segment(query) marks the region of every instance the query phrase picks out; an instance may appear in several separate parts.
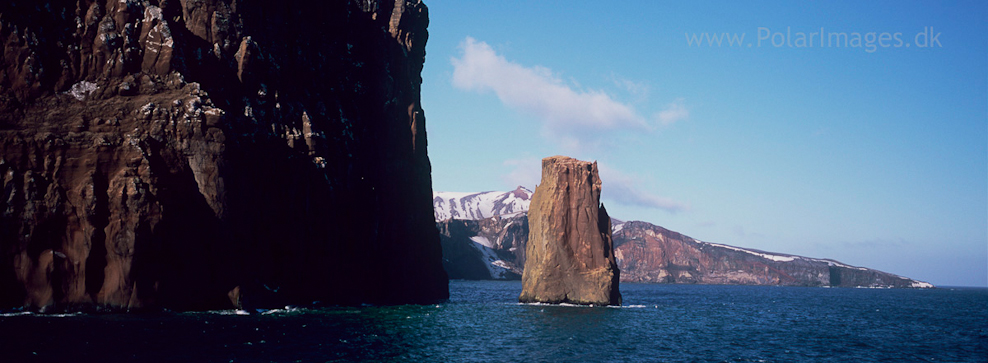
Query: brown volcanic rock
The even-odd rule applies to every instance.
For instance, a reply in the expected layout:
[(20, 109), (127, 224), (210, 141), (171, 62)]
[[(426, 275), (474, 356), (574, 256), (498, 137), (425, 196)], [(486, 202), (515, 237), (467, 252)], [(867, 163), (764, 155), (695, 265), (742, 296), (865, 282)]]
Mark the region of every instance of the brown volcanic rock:
[(833, 260), (812, 258), (740, 248), (718, 244), (703, 242), (646, 222), (632, 221), (621, 224), (613, 234), (616, 258), (622, 271), (622, 281), (637, 282), (760, 285), (858, 287), (929, 287), (926, 283), (875, 270), (847, 265)]
[(701, 242), (661, 227), (638, 221), (630, 221), (623, 224), (620, 230), (614, 233), (616, 244), (615, 253), (620, 265), (624, 267), (622, 276), (626, 281), (641, 282), (721, 284), (774, 285), (826, 285), (826, 268), (822, 271), (824, 275), (818, 275), (818, 269), (800, 270), (798, 274), (790, 274), (780, 270), (772, 260), (740, 251)]
[(522, 280), (523, 290), (519, 298), (520, 302), (566, 303), (606, 305), (620, 305), (619, 272), (613, 252), (610, 219), (600, 201), (601, 184), (596, 163), (585, 162), (562, 156), (556, 156), (542, 159), (542, 179), (533, 196), (528, 214), (530, 231)]
[(176, 309), (229, 308), (231, 301), (246, 306), (279, 306), (320, 301), (327, 303), (408, 303), (437, 301), (449, 297), (438, 232), (434, 227), (430, 170), (420, 92), (428, 19), (426, 6), (418, 1), (357, 1), (231, 2), (227, 0), (165, 1), (27, 1), (0, 2), (0, 307), (112, 308), (165, 307)]

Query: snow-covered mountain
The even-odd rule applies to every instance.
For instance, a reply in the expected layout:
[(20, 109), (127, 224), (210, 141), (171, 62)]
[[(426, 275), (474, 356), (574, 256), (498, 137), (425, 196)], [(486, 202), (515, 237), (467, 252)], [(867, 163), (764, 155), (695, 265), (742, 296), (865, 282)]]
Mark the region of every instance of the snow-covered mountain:
[(533, 191), (520, 186), (514, 190), (506, 192), (494, 191), (474, 193), (452, 192), (434, 192), (434, 210), (436, 222), (451, 219), (464, 220), (478, 220), (498, 216), (507, 216), (527, 211)]

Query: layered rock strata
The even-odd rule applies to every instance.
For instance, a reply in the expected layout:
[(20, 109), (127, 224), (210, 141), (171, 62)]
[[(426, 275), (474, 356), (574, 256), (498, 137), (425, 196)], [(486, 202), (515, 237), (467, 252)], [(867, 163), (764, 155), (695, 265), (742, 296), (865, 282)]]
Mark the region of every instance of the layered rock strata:
[(601, 184), (596, 163), (585, 162), (562, 156), (555, 156), (542, 159), (542, 179), (532, 198), (528, 215), (529, 223), (529, 236), (522, 279), (523, 290), (519, 298), (520, 302), (565, 303), (603, 305), (620, 305), (619, 279), (620, 275), (613, 251), (610, 220), (604, 207), (600, 202)]
[(68, 309), (165, 307), (175, 309), (205, 309), (313, 303), (427, 303), (449, 297), (432, 207), (431, 176), (420, 90), (428, 21), (427, 9), (419, 0), (251, 2), (222, 0), (80, 0), (76, 1), (10, 1), (0, 4), (0, 291), (0, 306)]

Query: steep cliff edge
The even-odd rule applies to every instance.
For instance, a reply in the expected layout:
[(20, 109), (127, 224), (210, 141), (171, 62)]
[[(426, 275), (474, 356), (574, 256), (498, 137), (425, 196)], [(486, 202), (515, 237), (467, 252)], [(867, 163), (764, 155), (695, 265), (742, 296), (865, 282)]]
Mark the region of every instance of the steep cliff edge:
[(441, 265), (441, 249), (433, 218), (431, 177), (420, 91), (428, 22), (427, 7), (417, 0), (256, 2), (219, 0), (81, 1), (7, 2), (0, 4), (0, 248), (0, 307), (121, 308), (160, 307), (192, 309), (322, 303), (424, 303), (448, 298), (447, 279)]
[(532, 198), (529, 213), (529, 235), (522, 279), (522, 290), (519, 300), (525, 302), (591, 304), (598, 305), (620, 305), (619, 279), (620, 273), (614, 257), (610, 220), (604, 207), (600, 202), (601, 184), (596, 163), (585, 162), (562, 156), (555, 156), (542, 159), (542, 179)]

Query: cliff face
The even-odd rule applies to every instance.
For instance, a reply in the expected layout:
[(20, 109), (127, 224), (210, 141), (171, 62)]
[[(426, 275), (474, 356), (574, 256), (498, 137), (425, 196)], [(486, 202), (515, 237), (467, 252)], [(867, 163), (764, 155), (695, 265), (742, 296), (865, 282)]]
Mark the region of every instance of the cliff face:
[(931, 287), (928, 284), (899, 276), (870, 269), (847, 265), (833, 260), (812, 258), (753, 250), (700, 241), (649, 223), (633, 221), (622, 224), (614, 234), (616, 255), (623, 272), (622, 276), (627, 281), (646, 282), (762, 285), (856, 287)]
[[(927, 283), (871, 269), (844, 264), (838, 261), (767, 252), (699, 241), (684, 235), (646, 222), (636, 221), (623, 222), (613, 220), (612, 234), (616, 260), (621, 273), (621, 282), (711, 284), (856, 287), (875, 287), (920, 288), (933, 286)], [(497, 263), (506, 266), (525, 266), (525, 256), (512, 252), (525, 249), (528, 243), (528, 234), (519, 234), (519, 230), (528, 230), (526, 214), (472, 221), (441, 221), (439, 225), (461, 224), (461, 228), (445, 229), (444, 250), (466, 249), (473, 236), (485, 236), (490, 238), (494, 254), (503, 260)], [(450, 272), (481, 268), (490, 261), (447, 255), (444, 264)], [(499, 224), (512, 227), (498, 229)], [(513, 279), (509, 276), (495, 279)]]
[(6, 2), (0, 5), (0, 236), (0, 306), (148, 308), (196, 309), (312, 303), (426, 303), (448, 298), (447, 279), (441, 265), (441, 247), (433, 219), (431, 181), (424, 118), (419, 97), (428, 21), (426, 6), (418, 1), (255, 2), (222, 0)]
[(606, 305), (620, 305), (619, 272), (613, 253), (610, 219), (600, 202), (601, 184), (596, 164), (560, 156), (543, 158), (541, 184), (536, 188), (528, 215), (529, 221), (529, 236), (522, 280), (523, 289), (519, 299), (522, 302), (567, 303)]

